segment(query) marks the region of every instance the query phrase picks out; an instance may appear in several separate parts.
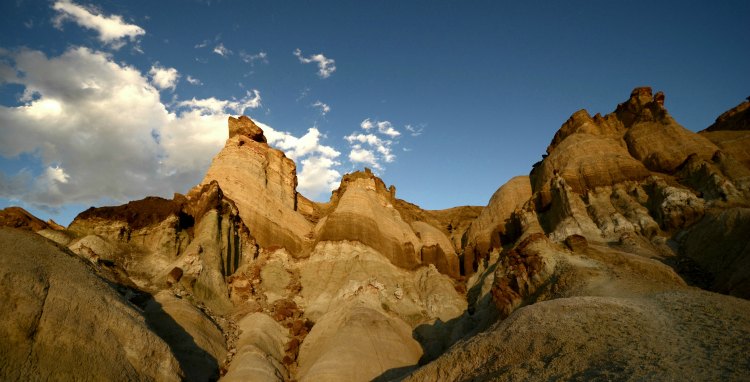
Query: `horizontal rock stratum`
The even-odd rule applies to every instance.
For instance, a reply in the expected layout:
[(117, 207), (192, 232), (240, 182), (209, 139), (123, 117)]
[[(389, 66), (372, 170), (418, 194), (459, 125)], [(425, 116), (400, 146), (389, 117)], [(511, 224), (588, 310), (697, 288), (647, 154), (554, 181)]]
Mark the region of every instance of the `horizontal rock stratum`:
[(81, 213), (67, 228), (42, 221), (16, 207), (0, 211), (0, 265), (0, 380), (157, 380), (296, 381), (633, 380), (745, 380), (750, 373), (750, 147), (747, 101), (719, 116), (712, 126), (697, 134), (685, 129), (667, 112), (665, 94), (640, 86), (610, 114), (593, 116), (581, 109), (564, 122), (528, 175), (517, 176), (498, 188), (485, 207), (463, 206), (434, 212), (397, 198), (396, 190), (367, 169), (345, 175), (327, 203), (312, 202), (297, 191), (296, 163), (268, 144), (261, 127), (248, 117), (228, 118), (229, 137), (199, 185), (170, 199), (151, 197), (119, 206), (92, 208)]

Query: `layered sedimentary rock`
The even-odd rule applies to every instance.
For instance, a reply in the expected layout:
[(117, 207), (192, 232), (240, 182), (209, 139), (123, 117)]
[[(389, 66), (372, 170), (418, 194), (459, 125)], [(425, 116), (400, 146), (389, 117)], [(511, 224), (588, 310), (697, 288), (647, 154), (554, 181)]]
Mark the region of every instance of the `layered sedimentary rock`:
[(215, 157), (201, 185), (206, 185), (216, 181), (227, 196), (236, 204), (241, 218), (259, 244), (265, 247), (278, 246), (284, 247), (294, 256), (302, 256), (310, 238), (309, 234), (314, 226), (297, 211), (297, 180), (295, 163), (284, 155), (282, 151), (269, 147), (260, 128), (248, 118), (235, 119), (230, 117), (230, 136), (221, 152)]
[[(11, 236), (13, 245), (35, 243), (32, 257), (7, 263), (0, 299), (7, 311), (18, 312), (5, 318), (10, 346), (2, 347), (0, 374), (12, 380), (28, 376), (12, 367), (20, 361), (45, 375), (55, 357), (49, 349), (74, 349), (97, 370), (102, 359), (115, 366), (101, 375), (107, 380), (116, 371), (120, 379), (255, 380), (421, 380), (616, 379), (626, 375), (639, 379), (742, 379), (750, 369), (746, 357), (750, 335), (747, 301), (700, 290), (687, 284), (748, 299), (748, 244), (750, 170), (736, 154), (744, 152), (735, 141), (709, 142), (713, 134), (738, 133), (747, 109), (742, 107), (718, 119), (716, 126), (698, 136), (680, 127), (664, 109), (664, 95), (639, 87), (612, 114), (591, 117), (585, 110), (575, 113), (554, 136), (542, 161), (534, 166), (531, 175), (513, 178), (493, 195), (486, 207), (459, 207), (432, 212), (396, 198), (395, 190), (368, 170), (347, 174), (328, 203), (317, 203), (296, 192), (296, 165), (279, 151), (269, 147), (260, 127), (247, 117), (229, 118), (229, 138), (202, 183), (186, 194), (169, 199), (149, 198), (115, 207), (93, 208), (79, 215), (68, 229), (41, 225), (29, 215), (13, 220), (67, 248), (70, 252), (38, 236)], [(63, 329), (48, 329), (45, 319), (64, 300), (85, 317), (50, 315)], [(58, 287), (82, 281), (95, 285), (76, 297)], [(91, 333), (90, 316), (102, 321), (111, 335), (105, 339)], [(75, 376), (82, 364), (69, 359), (68, 375)], [(78, 299), (92, 300), (91, 309), (112, 311), (90, 313)], [(26, 361), (31, 342), (40, 356)], [(133, 348), (140, 354), (157, 354), (132, 360)], [(110, 355), (91, 354), (91, 348), (106, 350)], [(106, 326), (117, 318), (120, 328)], [(133, 338), (123, 339), (124, 327)], [(84, 333), (73, 339), (67, 332)], [(40, 339), (49, 347), (36, 347)]]
[(485, 256), (493, 249), (500, 248), (503, 243), (511, 242), (519, 236), (521, 228), (513, 218), (513, 213), (529, 200), (531, 196), (531, 184), (528, 176), (519, 176), (511, 179), (497, 190), (492, 196), (488, 204), (471, 224), (465, 234), (464, 241), (464, 268), (466, 273), (472, 273), (475, 267), (475, 258)]

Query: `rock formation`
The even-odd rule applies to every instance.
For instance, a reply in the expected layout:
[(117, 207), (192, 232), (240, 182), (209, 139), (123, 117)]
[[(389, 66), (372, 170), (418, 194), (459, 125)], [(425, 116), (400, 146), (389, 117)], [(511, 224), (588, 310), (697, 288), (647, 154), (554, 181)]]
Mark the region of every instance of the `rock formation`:
[(747, 234), (750, 230), (750, 173), (746, 102), (719, 117), (714, 125), (697, 135), (683, 128), (667, 113), (664, 94), (638, 87), (611, 114), (590, 116), (584, 109), (573, 114), (553, 137), (542, 160), (533, 166), (530, 175), (512, 178), (492, 195), (486, 207), (466, 206), (431, 212), (396, 197), (396, 191), (367, 169), (345, 175), (327, 203), (313, 202), (297, 192), (296, 165), (280, 151), (269, 146), (261, 128), (248, 117), (229, 118), (229, 137), (201, 183), (185, 194), (168, 199), (152, 197), (118, 206), (86, 209), (66, 228), (46, 223), (19, 209), (0, 210), (0, 233), (0, 304), (6, 313), (0, 331), (0, 379), (27, 379), (32, 376), (67, 380), (94, 372), (103, 379), (269, 381), (641, 379), (741, 380), (750, 373), (750, 318), (750, 256)]

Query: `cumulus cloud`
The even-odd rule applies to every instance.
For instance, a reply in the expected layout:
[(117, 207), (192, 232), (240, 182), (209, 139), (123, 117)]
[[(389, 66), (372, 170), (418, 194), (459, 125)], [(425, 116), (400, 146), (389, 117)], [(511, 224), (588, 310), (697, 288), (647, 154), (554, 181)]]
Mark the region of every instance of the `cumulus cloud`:
[(321, 114), (324, 115), (326, 115), (331, 110), (330, 106), (318, 100), (319, 101), (317, 101), (310, 106), (312, 106), (319, 109)]
[(100, 41), (114, 49), (120, 49), (128, 40), (135, 41), (140, 36), (145, 35), (145, 30), (137, 25), (126, 23), (120, 15), (113, 15), (107, 16), (92, 8), (83, 6), (75, 3), (69, 0), (59, 0), (53, 3), (52, 7), (57, 13), (53, 20), (53, 24), (60, 29), (64, 21), (72, 21), (82, 27), (96, 31)]
[(213, 52), (223, 57), (225, 57), (232, 54), (232, 51), (227, 48), (222, 44), (224, 43), (219, 43), (218, 45), (214, 47)]
[[(185, 192), (201, 180), (215, 154), (220, 150), (227, 138), (227, 114), (240, 114), (261, 105), (260, 91), (251, 89), (241, 99), (196, 98), (167, 105), (161, 101), (159, 90), (146, 74), (133, 67), (117, 62), (108, 54), (79, 47), (69, 49), (60, 56), (48, 57), (41, 51), (25, 50), (14, 52), (0, 51), (0, 61), (6, 61), (14, 73), (7, 73), (6, 80), (22, 86), (23, 92), (15, 105), (0, 105), (0, 124), (3, 130), (0, 142), (0, 156), (13, 160), (23, 153), (33, 158), (26, 168), (14, 173), (0, 171), (0, 197), (23, 201), (37, 208), (53, 208), (69, 203), (97, 204), (104, 200), (128, 201), (150, 195), (170, 196), (175, 192)], [(315, 126), (299, 137), (261, 124), (272, 145), (283, 150), (301, 165), (298, 177), (300, 191), (313, 198), (336, 187), (340, 174), (337, 170), (339, 151), (322, 143), (324, 136)]]
[(260, 94), (254, 91), (241, 100), (195, 99), (171, 112), (161, 101), (158, 89), (137, 69), (114, 61), (108, 54), (79, 47), (70, 49), (58, 57), (48, 57), (40, 51), (29, 50), (7, 53), (5, 57), (18, 74), (7, 80), (22, 86), (24, 90), (16, 105), (0, 105), (0, 125), (3, 129), (3, 138), (0, 142), (0, 156), (13, 159), (22, 154), (31, 155), (38, 163), (19, 172), (1, 174), (0, 196), (24, 201), (35, 206), (52, 207), (67, 203), (95, 203), (105, 198), (124, 201), (151, 195), (171, 196), (173, 192), (183, 192), (200, 181), (214, 155), (219, 151), (227, 137), (226, 122), (227, 114), (260, 104)]
[(373, 121), (369, 119), (365, 119), (360, 124), (360, 128), (366, 133), (358, 132), (354, 132), (343, 138), (350, 144), (350, 149), (349, 160), (355, 164), (363, 164), (371, 167), (377, 170), (383, 170), (383, 163), (390, 163), (395, 161), (396, 157), (393, 153), (392, 147), (396, 144), (395, 138), (401, 134), (392, 126), (390, 121)]
[(262, 51), (256, 54), (249, 54), (243, 51), (242, 50), (239, 54), (241, 59), (246, 63), (253, 65), (254, 65), (255, 62), (259, 62), (267, 64), (268, 63), (267, 54), (267, 53)]
[(330, 146), (322, 144), (323, 136), (316, 127), (309, 128), (303, 136), (297, 137), (288, 132), (278, 131), (267, 125), (255, 121), (263, 130), (270, 145), (283, 151), (290, 158), (301, 165), (298, 175), (298, 191), (309, 197), (315, 199), (333, 190), (338, 186), (341, 175), (335, 168), (341, 164), (335, 159), (340, 156), (340, 152)]
[(174, 90), (180, 77), (180, 75), (176, 68), (167, 68), (159, 66), (158, 63), (156, 65), (152, 66), (149, 72), (151, 79), (152, 84), (158, 88), (163, 90), (168, 89)]
[(327, 58), (322, 54), (315, 54), (308, 57), (304, 57), (300, 49), (296, 49), (293, 53), (298, 58), (301, 63), (317, 63), (318, 69), (318, 76), (321, 78), (328, 78), (336, 69), (335, 60)]

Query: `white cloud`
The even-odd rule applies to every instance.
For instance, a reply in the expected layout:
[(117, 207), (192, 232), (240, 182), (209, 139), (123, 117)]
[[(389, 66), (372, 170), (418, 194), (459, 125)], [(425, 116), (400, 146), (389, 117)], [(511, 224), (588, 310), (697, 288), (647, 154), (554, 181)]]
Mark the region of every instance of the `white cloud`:
[(312, 106), (318, 108), (319, 108), (322, 115), (326, 115), (331, 110), (330, 106), (318, 100), (310, 106)]
[(203, 85), (203, 84), (199, 79), (195, 78), (190, 75), (188, 75), (186, 79), (188, 83), (189, 83), (192, 85)]
[(371, 150), (364, 149), (360, 146), (357, 145), (352, 148), (349, 155), (349, 160), (354, 163), (360, 163), (375, 168), (373, 169), (381, 170), (382, 168), (378, 162), (374, 154)]
[(383, 163), (391, 163), (395, 161), (396, 157), (393, 153), (392, 147), (398, 143), (394, 139), (401, 135), (393, 126), (391, 122), (387, 121), (374, 121), (367, 118), (360, 123), (360, 127), (365, 133), (355, 131), (343, 138), (349, 143), (350, 149), (349, 160), (356, 164), (365, 164), (377, 170), (383, 170)]
[(246, 63), (248, 63), (252, 65), (257, 61), (257, 62), (261, 62), (267, 64), (267, 62), (268, 64), (267, 53), (262, 51), (256, 54), (249, 54), (243, 51), (242, 50), (239, 54), (241, 59)]
[(0, 142), (0, 155), (12, 160), (22, 153), (34, 158), (24, 170), (14, 173), (0, 172), (0, 197), (25, 201), (31, 205), (53, 207), (68, 203), (96, 203), (104, 199), (125, 201), (150, 195), (170, 196), (175, 192), (185, 192), (202, 178), (212, 158), (222, 147), (227, 137), (226, 120), (229, 113), (238, 113), (260, 105), (260, 93), (255, 89), (240, 100), (194, 99), (172, 111), (161, 101), (158, 89), (150, 83), (148, 77), (135, 68), (116, 62), (108, 54), (78, 47), (69, 49), (60, 56), (48, 57), (40, 51), (24, 50), (12, 53), (0, 52), (16, 72), (6, 80), (24, 87), (19, 106), (0, 105), (0, 124), (2, 131)]
[(213, 52), (223, 57), (225, 57), (232, 54), (232, 51), (227, 48), (222, 44), (224, 43), (219, 43), (218, 45), (214, 47)]
[(424, 129), (425, 126), (422, 124), (416, 127), (408, 124), (404, 128), (409, 132), (412, 137), (415, 137), (419, 136), (423, 133)]
[(158, 62), (156, 65), (152, 66), (149, 73), (152, 79), (152, 84), (158, 88), (163, 90), (168, 89), (174, 90), (180, 77), (180, 75), (175, 68), (165, 68), (158, 65)]
[(298, 172), (298, 191), (315, 200), (339, 186), (341, 174), (334, 168), (342, 163), (335, 160), (341, 154), (331, 146), (323, 145), (321, 141), (324, 137), (316, 127), (309, 128), (306, 134), (300, 137), (296, 137), (290, 133), (276, 130), (266, 124), (256, 121), (257, 125), (263, 129), (269, 145), (285, 152), (288, 157), (298, 163), (301, 167)]
[(365, 130), (368, 131), (374, 127), (373, 123), (368, 119), (364, 119), (360, 124), (360, 127)]
[(335, 60), (327, 58), (322, 54), (315, 54), (308, 57), (304, 57), (300, 49), (295, 49), (293, 54), (298, 57), (299, 61), (306, 64), (315, 62), (318, 66), (318, 76), (321, 78), (328, 78), (336, 69)]
[(53, 20), (54, 25), (60, 29), (64, 21), (72, 21), (85, 28), (91, 29), (97, 32), (99, 40), (105, 44), (110, 46), (114, 49), (118, 49), (126, 43), (126, 40), (134, 41), (140, 36), (145, 34), (145, 30), (136, 25), (126, 23), (120, 15), (105, 16), (98, 11), (91, 8), (79, 5), (69, 0), (58, 0), (51, 7), (58, 13)]
[(329, 193), (338, 187), (341, 178), (341, 174), (333, 168), (341, 164), (329, 157), (321, 156), (311, 156), (301, 161), (302, 169), (298, 176), (298, 191), (309, 197), (318, 198), (327, 192)]
[(201, 114), (206, 115), (221, 113), (225, 111), (230, 111), (236, 114), (244, 114), (247, 109), (254, 109), (261, 106), (261, 97), (258, 90), (254, 89), (246, 92), (246, 96), (238, 100), (223, 100), (212, 97), (204, 99), (199, 99), (193, 98), (189, 100), (179, 102), (177, 106), (185, 107), (189, 109), (197, 111)]

